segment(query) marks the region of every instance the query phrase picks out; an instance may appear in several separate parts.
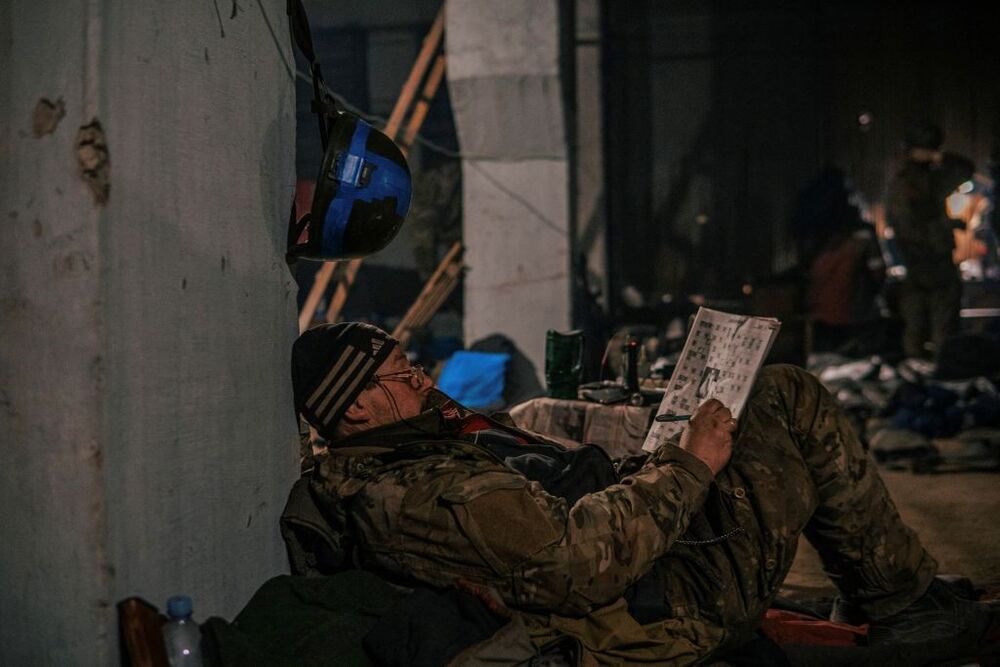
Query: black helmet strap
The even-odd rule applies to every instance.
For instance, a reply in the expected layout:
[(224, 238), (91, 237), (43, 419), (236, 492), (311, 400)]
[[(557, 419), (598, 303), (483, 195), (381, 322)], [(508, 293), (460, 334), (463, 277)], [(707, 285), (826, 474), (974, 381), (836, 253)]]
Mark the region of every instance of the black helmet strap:
[[(287, 0), (286, 7), (293, 42), (309, 63), (313, 87), (312, 111), (317, 114), (322, 149), (325, 154), (330, 138), (331, 127), (338, 113), (334, 98), (326, 92), (320, 64), (316, 58), (311, 35), (311, 31), (306, 13), (301, 0)], [(299, 245), (299, 240), (311, 221), (311, 216), (308, 211), (298, 220), (295, 199), (293, 195), (288, 228), (287, 248), (290, 250), (286, 258), (291, 264), (294, 260), (291, 251)]]
[(329, 139), (330, 125), (337, 112), (334, 98), (325, 92), (325, 83), (322, 76), (321, 67), (316, 58), (307, 16), (301, 0), (287, 0), (286, 11), (289, 17), (290, 29), (294, 43), (309, 63), (313, 86), (314, 98), (312, 102), (312, 110), (318, 117), (322, 148), (325, 152)]

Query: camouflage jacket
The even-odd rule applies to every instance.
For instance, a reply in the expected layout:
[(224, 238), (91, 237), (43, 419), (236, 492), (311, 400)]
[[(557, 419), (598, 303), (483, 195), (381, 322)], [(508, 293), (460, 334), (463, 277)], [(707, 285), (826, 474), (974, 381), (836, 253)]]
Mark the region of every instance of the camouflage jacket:
[[(699, 510), (714, 478), (702, 461), (672, 445), (663, 446), (633, 473), (601, 491), (588, 494), (572, 505), (545, 492), (540, 484), (509, 468), (471, 435), (457, 435), (450, 427), (446, 410), (434, 409), (416, 419), (354, 435), (317, 457), (293, 493), (282, 523), (294, 569), (308, 572), (324, 561), (335, 566), (347, 559), (400, 579), (447, 587), (459, 578), (494, 589), (509, 607), (532, 614), (541, 628), (577, 635), (588, 648), (627, 662), (695, 657), (716, 640), (708, 627), (670, 628), (667, 622), (643, 627), (628, 617), (622, 594), (685, 532), (692, 514)], [(296, 540), (303, 525), (327, 527), (325, 539)], [(536, 442), (540, 437), (492, 423)]]

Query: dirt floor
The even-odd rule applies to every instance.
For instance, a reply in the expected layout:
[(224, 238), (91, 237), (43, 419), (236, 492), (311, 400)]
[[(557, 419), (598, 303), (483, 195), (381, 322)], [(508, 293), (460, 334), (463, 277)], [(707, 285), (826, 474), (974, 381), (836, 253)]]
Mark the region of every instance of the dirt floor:
[[(941, 574), (960, 574), (968, 577), (977, 585), (1000, 582), (1000, 473), (951, 473), (918, 475), (913, 473), (881, 470), (882, 475), (904, 520), (917, 531), (929, 552), (939, 561)], [(822, 570), (817, 554), (803, 537), (795, 562), (781, 593), (792, 598), (832, 596), (835, 592)]]

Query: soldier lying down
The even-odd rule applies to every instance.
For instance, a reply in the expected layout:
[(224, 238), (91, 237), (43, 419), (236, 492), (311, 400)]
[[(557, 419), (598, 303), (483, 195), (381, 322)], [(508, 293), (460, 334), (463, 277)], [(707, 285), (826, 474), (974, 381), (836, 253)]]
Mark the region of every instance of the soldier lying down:
[(331, 444), (296, 487), (289, 507), (301, 506), (305, 493), (331, 538), (303, 549), (300, 541), (288, 542), (294, 566), (312, 572), (349, 561), (394, 579), (444, 587), (460, 580), (491, 588), (538, 632), (574, 635), (597, 656), (616, 661), (692, 663), (749, 640), (790, 568), (801, 533), (814, 545), (839, 592), (836, 619), (869, 624), (872, 646), (910, 644), (928, 662), (950, 656), (975, 656), (996, 642), (996, 613), (984, 603), (963, 600), (935, 576), (938, 566), (900, 517), (876, 469), (831, 396), (808, 374), (790, 365), (764, 368), (739, 423), (718, 400), (703, 403), (677, 441), (617, 466), (596, 446), (566, 447), (463, 408), (439, 392), (420, 368), (411, 366), (390, 335), (366, 324), (345, 323), (309, 329), (294, 344), (292, 366), (296, 408)]

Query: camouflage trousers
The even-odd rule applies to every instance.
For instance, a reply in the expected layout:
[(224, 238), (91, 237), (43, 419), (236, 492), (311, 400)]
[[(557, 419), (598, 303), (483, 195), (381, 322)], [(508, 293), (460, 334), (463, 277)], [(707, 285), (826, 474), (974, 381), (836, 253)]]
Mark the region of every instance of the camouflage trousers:
[(800, 534), (804, 534), (820, 555), (825, 569), (842, 595), (859, 606), (873, 619), (886, 617), (906, 607), (926, 590), (938, 566), (926, 552), (915, 533), (903, 523), (871, 457), (867, 455), (834, 399), (814, 377), (791, 365), (764, 368), (740, 421), (731, 462), (717, 477), (717, 484), (685, 534), (657, 564), (666, 582), (665, 594), (675, 616), (710, 622), (724, 630), (723, 646), (749, 638), (792, 565)]
[(962, 285), (956, 273), (952, 270), (952, 275), (945, 275), (940, 282), (930, 287), (909, 281), (902, 283), (899, 304), (900, 315), (903, 322), (903, 343), (904, 353), (910, 357), (926, 357), (925, 343), (931, 342), (937, 352), (945, 339), (957, 333), (960, 328), (960, 315)]

